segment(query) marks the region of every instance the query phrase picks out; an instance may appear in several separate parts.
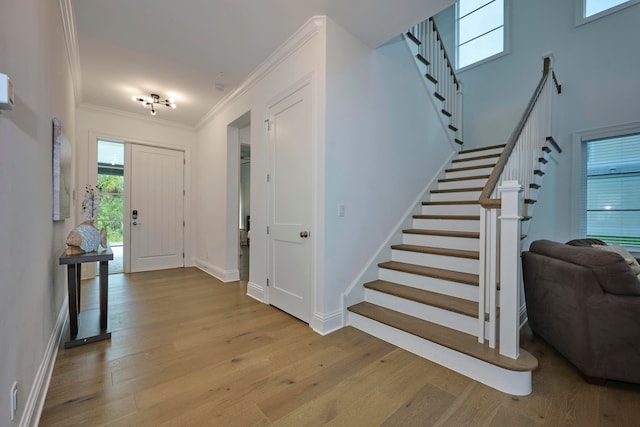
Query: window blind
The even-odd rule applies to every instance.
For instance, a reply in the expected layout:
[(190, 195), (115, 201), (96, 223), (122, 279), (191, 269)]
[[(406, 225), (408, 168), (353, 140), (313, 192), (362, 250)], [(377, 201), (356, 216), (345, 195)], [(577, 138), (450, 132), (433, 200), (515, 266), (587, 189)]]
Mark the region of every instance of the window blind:
[(619, 244), (627, 246), (640, 246), (640, 134), (597, 140), (588, 141), (586, 149), (587, 153), (587, 236), (598, 238), (612, 244)]

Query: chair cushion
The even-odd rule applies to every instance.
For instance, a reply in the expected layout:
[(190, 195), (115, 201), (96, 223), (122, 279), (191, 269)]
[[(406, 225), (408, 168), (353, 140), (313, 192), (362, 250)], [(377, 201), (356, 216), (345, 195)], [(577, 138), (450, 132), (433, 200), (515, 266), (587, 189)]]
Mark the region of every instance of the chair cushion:
[(630, 296), (640, 296), (640, 284), (637, 277), (622, 257), (618, 254), (589, 247), (579, 247), (546, 240), (533, 241), (530, 247), (530, 251), (535, 253), (567, 262), (587, 268), (593, 272), (602, 290), (606, 293)]
[(636, 259), (623, 247), (618, 245), (603, 245), (595, 244), (591, 247), (602, 250), (610, 252), (614, 252), (622, 256), (622, 257), (629, 266), (640, 282), (640, 265)]

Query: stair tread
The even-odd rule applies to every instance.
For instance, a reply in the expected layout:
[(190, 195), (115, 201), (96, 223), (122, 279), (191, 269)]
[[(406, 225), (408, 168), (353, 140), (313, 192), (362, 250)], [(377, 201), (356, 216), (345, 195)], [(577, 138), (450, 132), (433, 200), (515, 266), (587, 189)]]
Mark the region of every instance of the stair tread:
[(365, 288), (391, 295), (401, 298), (454, 312), (472, 317), (477, 318), (478, 314), (478, 303), (476, 302), (434, 292), (429, 291), (382, 280), (375, 281), (363, 284)]
[(407, 273), (430, 277), (440, 279), (466, 284), (474, 286), (478, 286), (479, 282), (479, 276), (475, 274), (466, 273), (455, 271), (406, 263), (395, 261), (389, 261), (378, 264), (378, 267)]
[(440, 183), (449, 182), (464, 181), (469, 180), (488, 179), (490, 175), (478, 175), (474, 176), (463, 177), (451, 178), (447, 178), (439, 179), (438, 182)]
[(500, 157), (500, 154), (487, 154), (489, 155), (484, 155), (471, 157), (459, 158), (452, 160), (452, 163), (457, 163), (469, 161), (483, 160), (495, 158)]
[(470, 192), (475, 192), (482, 191), (484, 187), (472, 187), (470, 188), (463, 188), (445, 189), (431, 190), (430, 193), (437, 194), (449, 193)]
[(453, 201), (436, 201), (422, 202), (422, 205), (426, 206), (433, 205), (458, 205), (479, 204), (479, 200), (455, 200)]
[(489, 146), (465, 150), (460, 151), (459, 154), (464, 154), (489, 150), (501, 148), (505, 148), (506, 144), (500, 144), (498, 145)]
[(426, 321), (395, 311), (366, 302), (362, 302), (347, 309), (352, 312), (414, 335), (459, 352), (502, 368), (517, 371), (531, 371), (537, 368), (538, 364), (536, 358), (525, 350), (520, 349), (520, 358), (514, 359), (500, 355), (498, 350), (490, 348), (487, 343), (481, 344), (474, 336)]
[(454, 249), (431, 247), (415, 245), (401, 244), (396, 245), (392, 245), (391, 248), (396, 250), (400, 250), (414, 252), (424, 253), (463, 258), (474, 259), (479, 259), (479, 252), (475, 251), (462, 250)]
[(414, 219), (426, 219), (447, 220), (479, 220), (481, 216), (477, 215), (428, 215), (418, 214), (413, 216)]
[(479, 232), (450, 231), (441, 230), (419, 229), (405, 229), (402, 233), (410, 234), (429, 235), (450, 237), (471, 238), (475, 239), (479, 239)]
[(491, 164), (487, 164), (472, 166), (454, 168), (446, 169), (445, 172), (448, 173), (478, 169), (483, 169), (492, 168), (495, 166), (495, 162)]

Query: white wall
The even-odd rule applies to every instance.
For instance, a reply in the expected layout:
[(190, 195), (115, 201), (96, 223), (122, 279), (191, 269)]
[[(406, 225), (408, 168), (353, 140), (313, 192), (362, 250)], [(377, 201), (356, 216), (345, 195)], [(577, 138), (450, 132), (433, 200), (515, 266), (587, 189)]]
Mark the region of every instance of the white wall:
[[(232, 213), (225, 206), (236, 202), (229, 199), (234, 193), (227, 178), (235, 175), (230, 158), (237, 159), (236, 148), (227, 140), (228, 125), (247, 112), (251, 111), (251, 137), (252, 159), (251, 189), (252, 225), (249, 293), (263, 300), (266, 275), (266, 234), (259, 231), (266, 228), (265, 141), (264, 123), (269, 103), (298, 81), (311, 76), (319, 130), (314, 151), (314, 225), (312, 230), (314, 249), (314, 283), (312, 327), (323, 333), (342, 326), (342, 295), (364, 268), (452, 152), (442, 127), (434, 116), (418, 72), (405, 42), (399, 38), (374, 51), (328, 18), (325, 35), (324, 27), (267, 73), (225, 104), (199, 132), (197, 176), (200, 190), (195, 210), (198, 214), (198, 234), (196, 246), (196, 264), (210, 273), (223, 278), (237, 268), (237, 251), (229, 250), (235, 243), (228, 229)], [(337, 204), (344, 204), (346, 209), (344, 218), (337, 215)], [(326, 93), (324, 82), (326, 69)]]
[[(423, 82), (405, 41), (400, 36), (373, 51), (329, 19), (327, 34), (327, 116), (324, 224), (325, 228), (324, 295), (315, 308), (326, 315), (340, 311), (342, 303), (342, 295), (365, 267), (443, 165), (453, 150), (427, 96)], [(338, 217), (338, 204), (345, 204), (345, 217)]]
[[(18, 382), (18, 422), (26, 422), (36, 403), (39, 383), (46, 374), (47, 357), (56, 353), (55, 337), (62, 324), (57, 324), (66, 296), (66, 276), (64, 266), (58, 266), (58, 257), (64, 246), (65, 238), (75, 222), (75, 218), (53, 223), (52, 218), (52, 117), (61, 118), (63, 135), (75, 146), (75, 122), (72, 86), (58, 2), (39, 0), (3, 1), (0, 6), (0, 72), (9, 75), (15, 88), (15, 110), (0, 112), (0, 243), (0, 362), (0, 425), (10, 426), (9, 391), (14, 380)], [(29, 414), (22, 418), (26, 408), (30, 408)]]
[[(191, 204), (196, 193), (196, 184), (192, 177), (195, 152), (196, 131), (192, 128), (149, 117), (140, 116), (87, 106), (77, 108), (76, 116), (77, 166), (77, 177), (76, 186), (80, 200), (85, 184), (96, 184), (97, 159), (96, 155), (96, 138), (101, 137), (111, 138), (128, 142), (151, 145), (185, 151), (185, 188), (187, 192), (185, 203), (185, 265), (193, 265), (190, 256), (192, 252), (192, 242), (191, 235), (195, 225), (192, 216)], [(76, 214), (78, 218), (82, 218), (81, 203), (77, 203)], [(125, 221), (129, 217), (125, 214)], [(83, 272), (89, 269), (83, 268)]]
[(556, 61), (556, 72), (564, 91), (558, 98), (553, 135), (564, 151), (557, 159), (559, 164), (552, 167), (557, 169), (547, 175), (529, 233), (529, 238), (522, 247), (528, 247), (528, 241), (543, 238), (564, 241), (575, 238), (579, 216), (576, 209), (578, 188), (574, 187), (574, 175), (580, 172), (573, 168), (573, 158), (578, 155), (572, 148), (572, 132), (637, 121), (640, 108), (640, 57), (636, 43), (640, 38), (640, 5), (636, 5), (579, 27), (575, 26), (575, 1), (538, 0), (534, 2), (510, 1), (510, 54), (460, 73), (464, 88), (464, 141), (469, 146), (480, 146), (506, 142), (533, 91), (542, 71), (542, 54), (553, 51)]
[[(318, 18), (310, 21), (283, 46), (271, 55), (249, 78), (246, 82), (219, 105), (211, 116), (198, 131), (197, 140), (196, 179), (198, 183), (198, 196), (194, 203), (198, 231), (195, 244), (195, 262), (197, 266), (223, 280), (233, 280), (237, 276), (238, 254), (238, 210), (238, 135), (230, 136), (227, 132), (237, 132), (237, 128), (230, 126), (239, 118), (250, 111), (251, 171), (251, 246), (249, 294), (263, 301), (266, 282), (266, 146), (264, 123), (270, 103), (302, 79), (311, 79), (315, 104), (324, 105), (324, 19)], [(317, 111), (314, 120), (324, 129), (324, 109)], [(324, 141), (324, 135), (319, 134), (316, 141)], [(314, 245), (322, 244), (321, 239), (315, 239)], [(313, 162), (322, 162), (316, 155)]]

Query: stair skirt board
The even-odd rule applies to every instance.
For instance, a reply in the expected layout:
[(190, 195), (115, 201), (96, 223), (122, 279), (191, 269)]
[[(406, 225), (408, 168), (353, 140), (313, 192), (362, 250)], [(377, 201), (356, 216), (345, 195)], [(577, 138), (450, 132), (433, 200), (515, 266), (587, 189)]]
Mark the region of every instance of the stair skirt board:
[(367, 333), (440, 365), (507, 394), (519, 396), (529, 395), (532, 390), (532, 378), (531, 371), (512, 371), (483, 361), (408, 333), (383, 324), (352, 312), (348, 312), (348, 324)]
[(478, 320), (477, 318), (429, 305), (409, 300), (404, 298), (370, 289), (365, 289), (365, 301), (377, 305), (415, 317), (424, 320), (466, 333), (470, 335), (477, 336), (478, 332)]
[(458, 191), (442, 193), (438, 192), (432, 192), (430, 195), (430, 201), (436, 202), (439, 201), (449, 201), (472, 200), (478, 200), (482, 191), (473, 190), (475, 191)]
[(478, 286), (470, 285), (432, 277), (419, 275), (380, 267), (378, 276), (379, 280), (383, 280), (408, 286), (414, 287), (420, 289), (452, 296), (472, 301), (478, 301), (479, 295)]
[(449, 270), (478, 275), (479, 273), (479, 259), (462, 258), (454, 256), (425, 253), (404, 250), (392, 249), (391, 260), (405, 263)]
[(418, 217), (414, 217), (413, 222), (413, 228), (420, 229), (434, 229), (446, 231), (473, 231), (478, 232), (480, 225), (479, 219), (470, 219), (466, 220), (452, 219), (427, 219)]
[(479, 251), (479, 239), (454, 237), (433, 235), (428, 235), (408, 233), (403, 233), (402, 241), (405, 244), (432, 247), (442, 247), (461, 250)]

